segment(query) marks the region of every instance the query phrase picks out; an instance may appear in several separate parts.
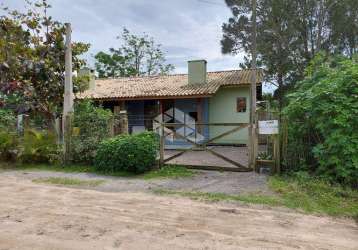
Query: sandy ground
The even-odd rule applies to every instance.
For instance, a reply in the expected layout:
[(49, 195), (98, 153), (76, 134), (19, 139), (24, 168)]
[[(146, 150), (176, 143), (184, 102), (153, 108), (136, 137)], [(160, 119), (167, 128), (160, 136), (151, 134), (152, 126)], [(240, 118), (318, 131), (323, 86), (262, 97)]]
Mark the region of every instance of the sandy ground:
[(354, 221), (304, 215), (280, 210), (272, 210), (255, 207), (246, 207), (235, 204), (204, 203), (177, 197), (167, 197), (157, 196), (147, 193), (122, 192), (116, 193), (85, 190), (35, 184), (29, 180), (0, 174), (0, 249), (127, 249), (258, 249), (358, 249), (358, 226)]

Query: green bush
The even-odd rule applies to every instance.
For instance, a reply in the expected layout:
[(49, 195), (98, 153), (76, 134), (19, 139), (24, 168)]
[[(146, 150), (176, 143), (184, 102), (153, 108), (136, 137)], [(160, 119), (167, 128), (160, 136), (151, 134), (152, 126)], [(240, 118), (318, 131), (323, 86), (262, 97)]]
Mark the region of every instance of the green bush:
[(97, 170), (105, 172), (113, 173), (122, 171), (126, 171), (136, 173), (142, 173), (151, 169), (155, 164), (158, 147), (158, 139), (157, 135), (151, 132), (146, 132), (136, 135), (121, 135), (114, 138), (103, 141), (99, 146), (96, 154), (95, 163)]
[(58, 163), (61, 159), (61, 153), (60, 146), (56, 144), (56, 135), (48, 131), (43, 131), (39, 132), (34, 130), (25, 130), (22, 146), (22, 152), (20, 158), (22, 162), (27, 163)]
[(13, 111), (6, 109), (0, 109), (0, 131), (15, 131), (16, 129), (16, 123), (17, 119)]
[(17, 135), (12, 133), (6, 132), (0, 132), (0, 160), (4, 161), (15, 160), (19, 150), (18, 149), (18, 139)]
[[(299, 85), (293, 94), (289, 95), (290, 101), (284, 112), (288, 120), (288, 138), (289, 162), (293, 165), (286, 165), (288, 169), (292, 168), (295, 170), (308, 170), (335, 182), (352, 185), (358, 185), (358, 67), (358, 63), (356, 59), (349, 59), (341, 57), (337, 57), (331, 58), (320, 55), (313, 60), (307, 71), (307, 76)], [(295, 162), (300, 164), (295, 166)]]
[(102, 108), (96, 107), (91, 102), (86, 100), (81, 102), (77, 104), (75, 108), (74, 121), (74, 127), (79, 127), (80, 135), (72, 137), (72, 160), (75, 162), (80, 163), (93, 164), (98, 144), (104, 139), (109, 137), (109, 133), (108, 124), (110, 119), (112, 119), (112, 112), (108, 110)]

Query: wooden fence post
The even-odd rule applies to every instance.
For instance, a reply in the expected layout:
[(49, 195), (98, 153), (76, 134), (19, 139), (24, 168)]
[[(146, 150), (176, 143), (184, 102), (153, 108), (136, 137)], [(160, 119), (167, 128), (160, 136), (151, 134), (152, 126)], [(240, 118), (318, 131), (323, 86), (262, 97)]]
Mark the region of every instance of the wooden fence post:
[(273, 148), (274, 162), (274, 173), (280, 173), (280, 148), (279, 135), (274, 135), (274, 144)]
[(161, 169), (164, 165), (164, 151), (165, 143), (164, 128), (164, 124), (162, 123), (161, 122), (160, 138), (160, 158), (159, 165)]
[(129, 133), (129, 129), (128, 118), (127, 111), (123, 110), (119, 112), (120, 120), (120, 133), (123, 134), (127, 134)]
[(64, 163), (67, 164), (71, 161), (71, 146), (72, 128), (72, 119), (73, 117), (71, 112), (67, 114), (64, 121), (64, 158)]
[(55, 121), (55, 128), (57, 139), (57, 144), (60, 145), (62, 141), (62, 137), (63, 139), (62, 135), (63, 131), (62, 130), (62, 122), (60, 118), (56, 118)]
[(114, 126), (114, 118), (113, 116), (110, 120), (109, 118), (108, 125), (109, 136), (112, 137), (115, 135)]

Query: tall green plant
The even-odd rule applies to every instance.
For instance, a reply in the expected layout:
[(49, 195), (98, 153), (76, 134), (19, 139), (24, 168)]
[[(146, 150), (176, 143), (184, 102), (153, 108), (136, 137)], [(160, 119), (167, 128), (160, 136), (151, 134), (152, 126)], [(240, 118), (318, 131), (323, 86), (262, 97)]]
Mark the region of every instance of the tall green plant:
[[(290, 101), (284, 112), (288, 119), (288, 148), (290, 151), (291, 162), (295, 162), (295, 158), (301, 165), (295, 167), (300, 168), (303, 166), (316, 173), (325, 176), (332, 181), (336, 181), (347, 184), (358, 185), (358, 67), (358, 63), (357, 59), (349, 59), (342, 57), (329, 57), (322, 55), (318, 55), (311, 63), (306, 72), (306, 77), (289, 97)], [(313, 161), (306, 156), (296, 158), (301, 151), (306, 151), (313, 156)], [(286, 166), (290, 168), (293, 166)]]
[(18, 138), (16, 134), (11, 133), (3, 131), (0, 131), (0, 160), (5, 161), (14, 160), (16, 157), (18, 153)]
[(72, 157), (75, 162), (91, 164), (94, 159), (98, 145), (101, 141), (109, 136), (109, 129), (108, 124), (113, 115), (111, 111), (103, 109), (104, 108), (94, 106), (91, 101), (86, 100), (76, 104), (74, 118), (74, 127), (79, 128), (79, 135), (72, 137)]
[(6, 109), (0, 109), (0, 131), (10, 131), (15, 130), (16, 126), (16, 117), (13, 111)]
[(23, 149), (21, 155), (21, 161), (27, 163), (58, 163), (61, 159), (60, 147), (56, 143), (56, 135), (48, 131), (26, 130), (24, 136), (23, 141), (21, 145)]

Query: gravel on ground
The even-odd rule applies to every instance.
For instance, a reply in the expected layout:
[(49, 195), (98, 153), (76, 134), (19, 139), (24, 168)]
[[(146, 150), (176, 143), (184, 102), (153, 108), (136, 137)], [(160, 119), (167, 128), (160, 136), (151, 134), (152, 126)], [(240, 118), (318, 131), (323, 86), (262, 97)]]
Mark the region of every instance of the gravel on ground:
[(102, 176), (94, 174), (82, 173), (67, 173), (48, 171), (18, 170), (20, 171), (5, 171), (1, 173), (1, 176), (6, 177), (14, 177), (21, 179), (34, 180), (40, 178), (56, 177), (67, 178), (73, 178), (83, 180), (106, 180), (103, 184), (96, 186), (91, 186), (85, 188), (107, 192), (148, 192), (154, 189), (165, 189), (181, 191), (208, 192), (231, 194), (243, 194), (252, 193), (271, 194), (271, 193), (267, 186), (267, 176), (258, 174), (253, 172), (229, 172), (207, 171), (196, 171), (196, 174), (192, 177), (173, 179), (157, 179), (145, 180), (140, 178), (118, 177)]

